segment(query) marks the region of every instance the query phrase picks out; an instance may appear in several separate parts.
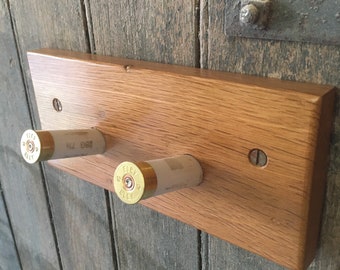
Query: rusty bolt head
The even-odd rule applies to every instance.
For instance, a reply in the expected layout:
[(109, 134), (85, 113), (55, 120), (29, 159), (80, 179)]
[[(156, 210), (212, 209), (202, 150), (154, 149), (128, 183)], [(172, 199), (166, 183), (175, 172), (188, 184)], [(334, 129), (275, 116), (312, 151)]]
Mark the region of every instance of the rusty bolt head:
[(240, 22), (244, 24), (250, 25), (255, 24), (258, 19), (259, 15), (259, 11), (257, 7), (256, 6), (252, 4), (248, 4), (248, 5), (243, 6), (240, 11)]

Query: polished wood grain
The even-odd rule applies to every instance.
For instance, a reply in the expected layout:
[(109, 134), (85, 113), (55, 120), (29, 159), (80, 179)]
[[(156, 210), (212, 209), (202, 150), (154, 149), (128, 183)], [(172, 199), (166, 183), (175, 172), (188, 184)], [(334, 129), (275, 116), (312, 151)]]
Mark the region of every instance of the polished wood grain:
[[(88, 0), (87, 10), (89, 25), (92, 25), (93, 37), (91, 44), (92, 51), (99, 55), (112, 55), (132, 59), (141, 59), (149, 61), (193, 66), (197, 65), (197, 30), (196, 26), (198, 22), (196, 5), (197, 1), (188, 1), (176, 0), (168, 1), (140, 0), (136, 1), (106, 0)], [(118, 265), (120, 270), (142, 269), (201, 269), (200, 263), (207, 258), (201, 256), (200, 231), (186, 224), (158, 213), (142, 205), (125, 205), (115, 194), (111, 193), (113, 228)]]
[[(144, 205), (293, 269), (302, 269), (310, 262), (316, 247), (315, 243), (318, 233), (327, 164), (327, 154), (333, 109), (334, 93), (332, 86), (298, 83), (189, 68), (53, 50), (41, 50), (28, 54), (40, 117), (43, 129), (60, 129), (97, 127), (106, 134), (109, 148), (105, 155), (52, 161), (50, 164), (109, 190), (113, 191), (111, 180), (115, 166), (123, 160), (144, 160), (186, 153), (193, 154), (202, 164), (205, 174), (204, 182), (198, 187), (164, 195), (144, 201)], [(268, 165), (262, 169), (249, 164), (248, 152), (255, 148), (263, 149), (268, 156)], [(61, 100), (64, 110), (60, 113), (53, 110), (52, 100), (56, 97)]]

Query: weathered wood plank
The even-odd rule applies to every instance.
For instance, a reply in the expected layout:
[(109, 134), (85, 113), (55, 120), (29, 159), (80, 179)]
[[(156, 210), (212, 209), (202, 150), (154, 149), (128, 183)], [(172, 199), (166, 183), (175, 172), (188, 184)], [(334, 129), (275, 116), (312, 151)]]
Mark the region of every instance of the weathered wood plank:
[(194, 66), (196, 54), (196, 24), (197, 20), (196, 15), (196, 1), (164, 1), (155, 3), (153, 0), (131, 1), (125, 1), (89, 0), (94, 33), (94, 46), (98, 54), (158, 62), (185, 65)]
[(2, 191), (0, 185), (0, 269), (6, 270), (9, 269), (21, 269), (20, 262), (18, 257), (14, 240), (11, 230), (3, 198)]
[(150, 210), (141, 205), (137, 205), (129, 207), (122, 203), (117, 197), (113, 195), (112, 202), (115, 220), (116, 224), (115, 228), (116, 244), (118, 250), (119, 262), (119, 269), (200, 269), (199, 250), (199, 235), (198, 231), (191, 227), (156, 212)]
[[(225, 12), (224, 2), (214, 0), (212, 1), (201, 1), (201, 65), (206, 68), (292, 80), (340, 86), (339, 72), (340, 68), (340, 48), (335, 46), (328, 46), (303, 43), (268, 41), (264, 41), (252, 39), (234, 38), (227, 37), (224, 32), (223, 20)], [(340, 214), (339, 210), (340, 182), (340, 161), (338, 152), (340, 140), (340, 117), (339, 112), (335, 120), (335, 130), (333, 134), (333, 141), (331, 147), (331, 162), (328, 179), (328, 185), (323, 217), (320, 248), (316, 258), (308, 269), (327, 269), (334, 270), (340, 268)], [(243, 269), (281, 269), (280, 266), (271, 265), (265, 266), (262, 258), (256, 256), (231, 245), (223, 243), (218, 239), (210, 237), (208, 244), (204, 244), (210, 252), (208, 265), (213, 269), (228, 268), (229, 262)], [(338, 113), (340, 106), (338, 102), (337, 107)], [(230, 269), (240, 269), (231, 267)]]
[(55, 220), (54, 221), (56, 226), (58, 243), (62, 257), (63, 269), (114, 269), (113, 263), (111, 242), (106, 200), (103, 197), (103, 190), (82, 180), (76, 179), (72, 176), (53, 168), (49, 168), (46, 172), (46, 176), (49, 181), (49, 192)]
[[(194, 1), (185, 2), (179, 1), (156, 2), (147, 0), (141, 1), (98, 1), (90, 0), (88, 8), (91, 12), (93, 23), (94, 37), (96, 52), (102, 55), (109, 55), (167, 63), (195, 66), (196, 46), (195, 32), (196, 28), (195, 5)], [(200, 262), (200, 244), (197, 230), (193, 228), (154, 212), (140, 205), (128, 206), (123, 204), (112, 194), (113, 213), (115, 228), (115, 237), (120, 269), (198, 269)]]
[(278, 265), (257, 255), (249, 253), (249, 252), (239, 247), (233, 245), (227, 242), (222, 241), (212, 236), (208, 236), (206, 240), (207, 242), (207, 252), (209, 260), (207, 268), (203, 270), (212, 269), (210, 270), (219, 269), (238, 270), (242, 269), (251, 270), (260, 270), (269, 269), (282, 270), (287, 269)]
[[(104, 269), (114, 269), (114, 262), (112, 256), (112, 243), (108, 215), (109, 214), (105, 191), (73, 177), (68, 176), (47, 166), (44, 166), (48, 191), (52, 209), (52, 213), (60, 252), (61, 262), (64, 269), (85, 269), (89, 268)], [(39, 123), (30, 76), (26, 55), (27, 50), (44, 47), (68, 49), (78, 51), (89, 51), (88, 36), (86, 28), (86, 21), (82, 1), (73, 1), (69, 0), (57, 1), (50, 0), (46, 1), (35, 0), (31, 1), (10, 1), (13, 19), (19, 43), (21, 62), (27, 87), (35, 122)], [(30, 190), (29, 195), (34, 197), (35, 193)], [(35, 269), (47, 269), (42, 266)]]
[(53, 232), (49, 218), (49, 213), (44, 186), (42, 180), (39, 166), (27, 166), (20, 156), (18, 145), (21, 135), (23, 129), (31, 127), (31, 122), (20, 68), (20, 64), (16, 50), (16, 46), (11, 26), (10, 16), (8, 10), (7, 1), (0, 0), (0, 52), (0, 124), (0, 178), (8, 211), (16, 241), (18, 251), (23, 269), (59, 269), (58, 257)]

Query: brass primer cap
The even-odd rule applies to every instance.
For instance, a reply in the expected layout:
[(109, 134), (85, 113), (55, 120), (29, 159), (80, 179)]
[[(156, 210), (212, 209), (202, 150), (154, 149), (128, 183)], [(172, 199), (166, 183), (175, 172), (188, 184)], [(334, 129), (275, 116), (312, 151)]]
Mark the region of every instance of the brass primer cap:
[(154, 170), (151, 165), (146, 162), (139, 162), (135, 163), (131, 162), (121, 162), (116, 169), (114, 174), (113, 181), (114, 188), (117, 195), (122, 201), (128, 204), (135, 204), (141, 200), (146, 198), (151, 197), (156, 190), (157, 186), (157, 178)]

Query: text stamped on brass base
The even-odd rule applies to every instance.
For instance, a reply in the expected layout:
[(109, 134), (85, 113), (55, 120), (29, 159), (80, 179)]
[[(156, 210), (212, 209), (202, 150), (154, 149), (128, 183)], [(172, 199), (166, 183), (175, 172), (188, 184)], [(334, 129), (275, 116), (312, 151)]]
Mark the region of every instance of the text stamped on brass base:
[(311, 262), (316, 249), (327, 167), (327, 157), (332, 118), (334, 92), (332, 87), (298, 83), (190, 68), (56, 50), (39, 50), (28, 54), (42, 128), (46, 130), (86, 128), (95, 127), (105, 134), (109, 148), (104, 155), (81, 157), (48, 161), (54, 166), (109, 190), (113, 191), (112, 176), (117, 165), (125, 160), (140, 161), (184, 154), (191, 154), (200, 161), (204, 172), (204, 179), (201, 185), (162, 195), (141, 202), (146, 206), (293, 269), (303, 269)]

